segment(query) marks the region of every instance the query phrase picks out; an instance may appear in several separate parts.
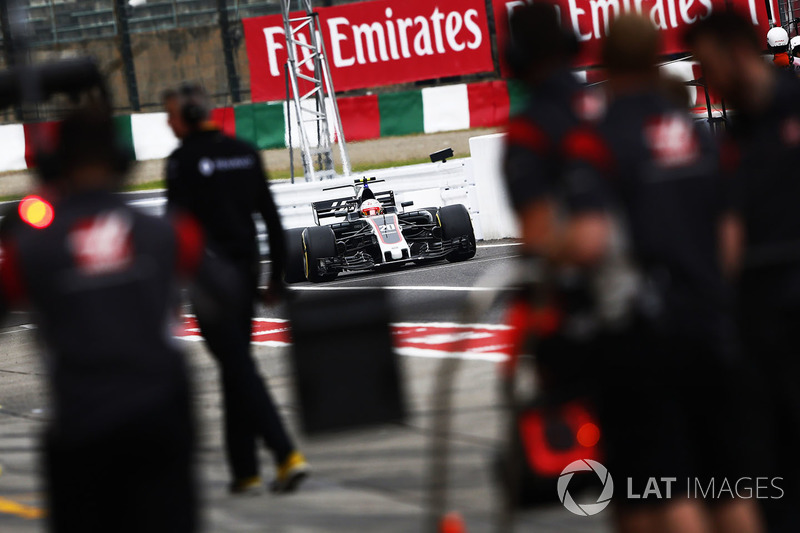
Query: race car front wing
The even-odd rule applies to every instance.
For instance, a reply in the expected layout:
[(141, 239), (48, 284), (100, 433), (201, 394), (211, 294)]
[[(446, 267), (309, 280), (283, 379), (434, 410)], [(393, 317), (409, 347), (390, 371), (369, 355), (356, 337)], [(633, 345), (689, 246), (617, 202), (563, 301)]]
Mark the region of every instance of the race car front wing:
[(347, 256), (339, 256), (320, 259), (317, 267), (321, 276), (322, 275), (332, 272), (370, 270), (380, 265), (391, 263), (402, 263), (410, 261), (430, 260), (441, 259), (455, 251), (467, 251), (472, 245), (467, 235), (432, 243), (422, 243), (419, 252), (405, 258), (389, 261), (376, 262), (372, 255), (363, 251)]

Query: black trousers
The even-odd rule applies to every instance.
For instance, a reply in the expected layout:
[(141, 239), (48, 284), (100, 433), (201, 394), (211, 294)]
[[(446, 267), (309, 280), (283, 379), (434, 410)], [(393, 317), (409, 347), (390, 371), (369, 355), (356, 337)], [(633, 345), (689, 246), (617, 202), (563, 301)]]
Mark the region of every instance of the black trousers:
[(187, 406), (182, 416), (174, 416), (167, 405), (166, 412), (152, 415), (152, 424), (126, 425), (125, 429), (98, 438), (92, 434), (87, 441), (67, 443), (48, 432), (44, 444), (44, 459), (48, 504), (48, 528), (54, 533), (106, 533), (112, 531), (119, 533), (190, 533), (197, 530), (196, 505), (197, 501), (192, 466), (192, 448), (193, 434)]
[(754, 304), (743, 307), (741, 325), (747, 353), (759, 371), (762, 385), (750, 395), (760, 408), (762, 425), (758, 436), (764, 447), (762, 454), (765, 469), (769, 476), (782, 478), (777, 483), (786, 493), (780, 498), (761, 500), (765, 513), (768, 529), (771, 533), (800, 531), (800, 516), (797, 512), (797, 506), (800, 501), (800, 462), (796, 459), (797, 445), (800, 440), (800, 346), (797, 335), (800, 318), (800, 307), (772, 308), (763, 305)]
[[(688, 495), (687, 480), (699, 479), (706, 487), (713, 479), (718, 486), (726, 478), (731, 484), (740, 478), (766, 475), (757, 468), (758, 445), (753, 441), (758, 413), (750, 398), (753, 385), (749, 369), (738, 348), (736, 337), (731, 332), (732, 320), (721, 320), (716, 334), (681, 336), (670, 332), (650, 330), (646, 324), (638, 324), (626, 331), (601, 339), (596, 377), (598, 413), (605, 441), (606, 465), (616, 478), (629, 479), (640, 495), (650, 478), (677, 477), (676, 494)], [(622, 508), (668, 503), (664, 500), (626, 498), (623, 491), (618, 491), (614, 499)]]
[(257, 439), (261, 438), (278, 463), (283, 462), (295, 448), (286, 430), (270, 394), (252, 356), (250, 344), (255, 291), (258, 279), (258, 262), (254, 259), (246, 258), (232, 261), (236, 272), (241, 278), (248, 294), (239, 299), (240, 303), (232, 309), (221, 309), (202, 296), (202, 291), (192, 298), (198, 324), (210, 350), (220, 367), (224, 407), (225, 443), (228, 462), (235, 480), (259, 475), (260, 470), (256, 446)]

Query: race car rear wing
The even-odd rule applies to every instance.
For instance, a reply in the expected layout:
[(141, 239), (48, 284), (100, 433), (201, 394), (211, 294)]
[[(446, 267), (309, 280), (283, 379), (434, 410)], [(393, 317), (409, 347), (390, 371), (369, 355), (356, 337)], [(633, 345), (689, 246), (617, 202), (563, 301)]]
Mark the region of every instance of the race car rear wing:
[(358, 200), (352, 197), (340, 198), (315, 202), (311, 204), (314, 215), (315, 223), (319, 226), (319, 220), (325, 218), (340, 217), (344, 217), (349, 213), (355, 211), (358, 206)]
[[(311, 204), (314, 216), (315, 223), (319, 225), (321, 219), (327, 218), (346, 217), (349, 213), (353, 213), (357, 211), (359, 204), (358, 199), (351, 197), (340, 198), (315, 202)], [(385, 191), (381, 192), (374, 192), (375, 199), (381, 202), (385, 210), (396, 207), (395, 199), (393, 191)]]

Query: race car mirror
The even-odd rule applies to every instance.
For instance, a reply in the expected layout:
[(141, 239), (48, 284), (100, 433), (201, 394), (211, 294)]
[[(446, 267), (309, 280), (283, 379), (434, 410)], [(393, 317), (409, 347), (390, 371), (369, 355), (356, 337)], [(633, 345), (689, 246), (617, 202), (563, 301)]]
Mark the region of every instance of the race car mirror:
[(431, 162), (435, 162), (439, 161), (446, 162), (447, 159), (454, 157), (454, 152), (452, 148), (448, 148), (431, 154), (430, 155)]
[(371, 290), (324, 292), (320, 294), (304, 294), (289, 303), (289, 316), (292, 330), (293, 352), (291, 359), (294, 373), (295, 395), (301, 411), (301, 424), (305, 433), (312, 435), (402, 421), (405, 413), (398, 359), (392, 348), (389, 304), (384, 291), (377, 289)]

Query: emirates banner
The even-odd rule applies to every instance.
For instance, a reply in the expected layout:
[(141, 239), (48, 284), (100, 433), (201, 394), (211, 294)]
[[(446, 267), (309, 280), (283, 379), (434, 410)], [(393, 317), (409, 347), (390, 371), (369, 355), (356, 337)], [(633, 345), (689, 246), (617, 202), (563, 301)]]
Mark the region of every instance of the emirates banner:
[[(555, 0), (563, 25), (573, 31), (581, 44), (581, 49), (575, 65), (581, 68), (600, 64), (601, 44), (613, 19), (620, 14), (628, 12), (638, 12), (650, 18), (662, 34), (662, 53), (666, 55), (686, 51), (682, 38), (686, 28), (714, 12), (732, 7), (750, 20), (762, 36), (766, 48), (766, 34), (770, 27), (765, 0)], [(504, 51), (508, 37), (508, 21), (514, 10), (534, 0), (493, 0), (493, 5), (499, 50)], [(775, 0), (768, 0), (773, 13), (778, 13)], [(501, 54), (501, 70), (505, 76), (508, 72)]]
[[(325, 8), (316, 8), (336, 92), (340, 91), (482, 72), (493, 71), (490, 34), (484, 0), (376, 0)], [(281, 15), (273, 15), (243, 20), (245, 36), (250, 65), (252, 101), (275, 101), (285, 99), (284, 65), (287, 60), (286, 39)], [(298, 46), (298, 61), (302, 62), (308, 54), (304, 47)], [(313, 76), (313, 62), (309, 62), (302, 67), (309, 76)], [(297, 39), (308, 42), (310, 35), (307, 27)], [(300, 92), (309, 85), (302, 82)]]

